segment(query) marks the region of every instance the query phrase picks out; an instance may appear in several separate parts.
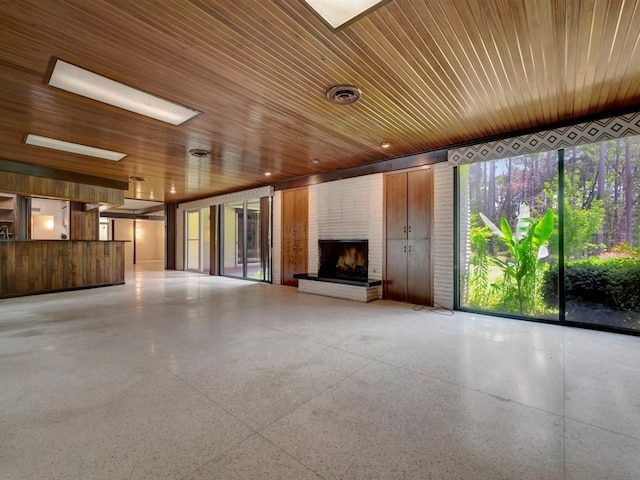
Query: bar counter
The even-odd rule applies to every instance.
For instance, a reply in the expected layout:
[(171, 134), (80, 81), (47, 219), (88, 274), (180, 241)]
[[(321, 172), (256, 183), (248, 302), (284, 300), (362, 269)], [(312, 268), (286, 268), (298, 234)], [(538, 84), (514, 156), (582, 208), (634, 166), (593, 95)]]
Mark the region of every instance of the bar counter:
[(0, 240), (0, 298), (4, 298), (86, 288), (124, 284), (124, 241), (45, 240)]

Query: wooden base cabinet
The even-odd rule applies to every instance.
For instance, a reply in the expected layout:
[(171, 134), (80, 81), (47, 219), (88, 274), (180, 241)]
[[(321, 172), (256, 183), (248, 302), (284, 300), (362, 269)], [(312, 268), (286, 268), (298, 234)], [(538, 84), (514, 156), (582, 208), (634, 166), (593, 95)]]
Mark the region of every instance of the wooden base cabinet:
[(418, 304), (429, 305), (433, 304), (432, 285), (431, 234), (432, 230), (433, 182), (432, 168), (428, 167), (418, 170), (389, 174), (385, 176), (385, 201), (386, 255), (384, 291), (385, 298)]

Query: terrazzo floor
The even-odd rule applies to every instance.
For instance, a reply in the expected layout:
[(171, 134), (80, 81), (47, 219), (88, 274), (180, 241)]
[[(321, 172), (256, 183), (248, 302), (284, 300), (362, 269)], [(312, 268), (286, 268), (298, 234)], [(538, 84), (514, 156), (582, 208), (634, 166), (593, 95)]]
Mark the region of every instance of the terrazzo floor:
[(474, 479), (588, 479), (640, 479), (640, 338), (455, 312), (414, 310), (411, 305), (387, 301), (365, 304), (298, 293), (292, 288), (182, 272), (133, 271), (124, 286), (0, 300), (0, 479), (226, 479)]

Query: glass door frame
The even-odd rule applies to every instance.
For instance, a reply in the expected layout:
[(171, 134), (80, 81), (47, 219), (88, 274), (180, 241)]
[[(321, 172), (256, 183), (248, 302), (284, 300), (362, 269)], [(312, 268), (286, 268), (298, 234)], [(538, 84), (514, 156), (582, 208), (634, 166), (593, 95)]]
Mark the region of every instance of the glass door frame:
[[(240, 212), (234, 212), (234, 217), (236, 221), (234, 225), (234, 239), (238, 236), (239, 225), (241, 226), (242, 236), (234, 247), (234, 258), (238, 258), (238, 246), (242, 244), (242, 277), (225, 274), (225, 208), (230, 204), (222, 204), (218, 205), (217, 227), (218, 247), (217, 254), (219, 275), (228, 277), (268, 283), (272, 283), (272, 233), (273, 223), (272, 200), (270, 196), (246, 199), (229, 203), (233, 204), (242, 204), (242, 224), (239, 223)], [(254, 227), (258, 230), (258, 236), (255, 240), (260, 250), (260, 269), (263, 278), (252, 278), (248, 276), (249, 271), (247, 262), (249, 247), (248, 243), (249, 231), (248, 211), (253, 211), (247, 207), (257, 202), (259, 215)], [(267, 226), (265, 230), (262, 217), (266, 215)], [(263, 203), (264, 199), (268, 199), (266, 209)], [(262, 251), (266, 245), (267, 251)]]
[(529, 316), (512, 313), (498, 312), (469, 307), (461, 306), (461, 277), (460, 252), (461, 232), (460, 227), (461, 177), (458, 165), (454, 169), (454, 267), (453, 271), (454, 277), (454, 309), (466, 312), (505, 318), (557, 325), (583, 328), (593, 330), (604, 331), (635, 336), (640, 336), (640, 330), (618, 327), (614, 327), (602, 324), (567, 320), (566, 315), (565, 254), (565, 238), (564, 234), (565, 216), (565, 149), (557, 149), (557, 159), (558, 189), (557, 193), (558, 201), (558, 319), (552, 319)]

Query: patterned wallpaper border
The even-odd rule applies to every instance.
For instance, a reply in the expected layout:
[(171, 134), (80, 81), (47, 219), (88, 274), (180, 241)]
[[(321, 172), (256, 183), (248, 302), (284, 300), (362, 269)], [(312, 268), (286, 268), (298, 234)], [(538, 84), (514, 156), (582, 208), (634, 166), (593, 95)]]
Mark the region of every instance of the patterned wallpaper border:
[(178, 205), (178, 210), (187, 210), (199, 208), (204, 208), (210, 206), (258, 198), (268, 196), (273, 196), (274, 188), (273, 186), (267, 186), (213, 197), (210, 197), (194, 201), (182, 203)]
[(562, 128), (544, 131), (526, 135), (449, 150), (448, 155), (448, 163), (454, 166), (482, 161), (493, 160), (528, 154), (550, 151), (640, 134), (640, 112), (582, 123)]

